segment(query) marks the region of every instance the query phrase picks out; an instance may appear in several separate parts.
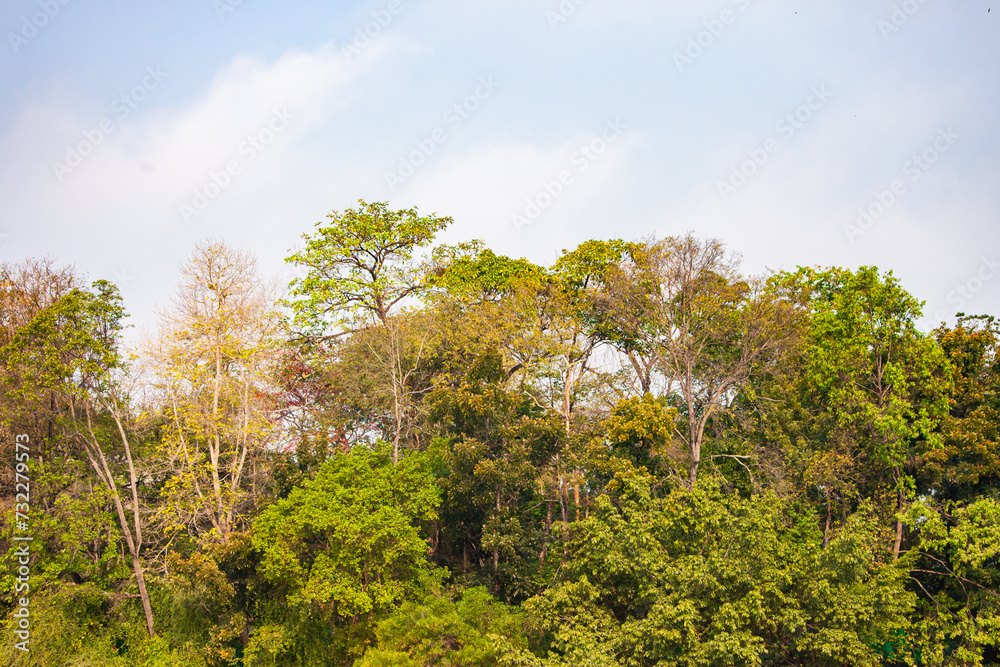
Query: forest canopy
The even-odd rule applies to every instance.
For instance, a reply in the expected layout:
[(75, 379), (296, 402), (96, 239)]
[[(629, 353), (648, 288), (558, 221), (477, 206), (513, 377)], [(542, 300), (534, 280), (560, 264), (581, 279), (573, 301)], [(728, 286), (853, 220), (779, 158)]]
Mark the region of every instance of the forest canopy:
[[(992, 315), (958, 313), (953, 324), (921, 331), (922, 304), (888, 270), (813, 266), (752, 277), (724, 242), (689, 234), (662, 238), (587, 240), (546, 266), (497, 254), (479, 240), (448, 246), (435, 240), (453, 219), (359, 200), (357, 208), (331, 212), (286, 259), (301, 275), (286, 287), (264, 278), (252, 253), (212, 240), (193, 249), (156, 331), (133, 346), (122, 335), (127, 313), (117, 287), (42, 258), (0, 266), (0, 439), (4, 454), (2, 549), (3, 660), (10, 665), (192, 666), (395, 666), (1000, 665), (1000, 328)], [(30, 644), (22, 632), (30, 609)]]

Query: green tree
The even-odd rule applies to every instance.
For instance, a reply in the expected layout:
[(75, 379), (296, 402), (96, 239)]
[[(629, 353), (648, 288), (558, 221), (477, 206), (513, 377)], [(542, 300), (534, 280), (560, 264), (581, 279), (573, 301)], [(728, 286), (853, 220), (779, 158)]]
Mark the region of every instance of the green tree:
[[(502, 388), (498, 354), (479, 359), (472, 369), (466, 385), (437, 391), (431, 398), (433, 408), (430, 416), (440, 425), (447, 440), (447, 476), (441, 481), (442, 497), (440, 542), (436, 546), (436, 558), (462, 576), (477, 570), (480, 582), (489, 582), (492, 593), (508, 602), (534, 594), (537, 585), (535, 566), (540, 551), (544, 560), (546, 534), (551, 523), (553, 502), (540, 489), (542, 470), (559, 450), (564, 438), (558, 418), (545, 416), (527, 396)], [(543, 529), (537, 520), (547, 515)]]
[(421, 538), (419, 526), (434, 519), (439, 500), (437, 488), (428, 468), (430, 454), (413, 455), (393, 466), (385, 446), (369, 450), (357, 446), (350, 454), (339, 453), (320, 466), (317, 475), (260, 514), (253, 527), (253, 546), (261, 553), (260, 576), (272, 585), (277, 600), (266, 613), (258, 639), (252, 638), (247, 651), (258, 655), (265, 651), (264, 641), (286, 646), (298, 664), (312, 664), (308, 660), (345, 660), (360, 653), (371, 638), (376, 623), (418, 592), (420, 575), (428, 568), (426, 542)]
[[(48, 403), (47, 436), (60, 438), (74, 445), (90, 465), (112, 504), (129, 554), (149, 636), (154, 635), (154, 619), (142, 563), (143, 532), (137, 470), (133, 456), (129, 398), (126, 392), (125, 365), (117, 347), (124, 313), (117, 288), (106, 281), (96, 281), (90, 291), (75, 286), (35, 312), (29, 321), (14, 332), (0, 354), (8, 371), (19, 369), (22, 373), (8, 373), (4, 389), (6, 401), (30, 404)], [(35, 449), (35, 457), (44, 463), (51, 454)], [(125, 500), (118, 479), (125, 476), (128, 496)], [(9, 429), (20, 425), (9, 423)]]
[(812, 515), (770, 493), (747, 498), (722, 492), (718, 480), (704, 474), (694, 488), (679, 487), (659, 499), (651, 491), (651, 477), (626, 466), (608, 484), (608, 494), (598, 498), (589, 518), (573, 524), (558, 579), (542, 594), (524, 604), (544, 634), (541, 646), (547, 653), (546, 665), (654, 666), (739, 664), (750, 665), (879, 665), (881, 646), (904, 632), (915, 600), (905, 589), (905, 573), (880, 555), (878, 524), (868, 512), (857, 513), (825, 550)]
[(408, 410), (413, 397), (408, 387), (408, 379), (413, 367), (404, 363), (402, 335), (393, 316), (411, 300), (427, 290), (426, 267), (422, 267), (418, 251), (431, 243), (436, 233), (451, 224), (451, 217), (419, 216), (415, 208), (391, 211), (385, 202), (367, 203), (360, 199), (358, 208), (330, 212), (328, 224), (318, 223), (314, 236), (304, 235), (305, 248), (289, 255), (286, 261), (304, 267), (307, 271), (305, 278), (293, 280), (290, 287), (291, 305), (297, 323), (308, 335), (335, 338), (373, 327), (381, 326), (387, 335), (388, 348), (385, 354), (372, 350), (388, 378), (392, 396), (393, 438), (393, 461), (398, 463), (400, 446), (406, 429)]
[(314, 236), (304, 235), (305, 248), (289, 255), (286, 261), (307, 268), (306, 278), (292, 280), (290, 295), (295, 298), (291, 303), (299, 324), (309, 331), (319, 334), (334, 329), (334, 336), (358, 327), (378, 323), (385, 325), (392, 314), (409, 297), (417, 295), (426, 286), (416, 253), (431, 243), (437, 233), (452, 223), (451, 217), (419, 216), (416, 209), (389, 210), (386, 202), (367, 203), (360, 199), (358, 208), (328, 214), (329, 223), (317, 222)]
[(920, 482), (921, 489), (933, 489), (939, 496), (955, 499), (968, 499), (995, 490), (1000, 479), (1000, 368), (1000, 328), (992, 316), (960, 316), (954, 328), (940, 327), (934, 333), (950, 364), (954, 388), (949, 399), (949, 412), (941, 424), (942, 447), (924, 452), (921, 457)]
[[(890, 272), (881, 277), (875, 267), (863, 267), (854, 272), (843, 269), (821, 271), (805, 268), (782, 277), (792, 298), (804, 299), (812, 313), (801, 378), (802, 385), (822, 424), (827, 424), (819, 446), (840, 450), (840, 463), (861, 468), (860, 482), (874, 499), (884, 489), (891, 494), (889, 517), (905, 511), (907, 495), (913, 491), (913, 479), (906, 466), (917, 453), (937, 448), (941, 440), (936, 428), (947, 411), (947, 398), (950, 387), (947, 361), (937, 341), (915, 329), (922, 305), (902, 288)], [(903, 538), (903, 521), (896, 515), (892, 551), (898, 558)], [(816, 447), (804, 437), (806, 448)]]
[(429, 592), (421, 601), (404, 603), (396, 613), (380, 622), (377, 628), (377, 642), (356, 665), (360, 667), (420, 667), (431, 664), (452, 667), (491, 667), (507, 664), (501, 660), (512, 650), (527, 650), (526, 621), (524, 613), (496, 601), (481, 587), (468, 589), (453, 596), (448, 594), (441, 585), (432, 583)]
[(540, 406), (548, 402), (537, 385), (541, 365), (552, 355), (545, 333), (549, 318), (547, 293), (551, 287), (551, 277), (546, 269), (526, 260), (497, 255), (477, 242), (457, 247), (442, 247), (435, 251), (436, 272), (432, 280), (434, 306), (447, 326), (445, 335), (456, 361), (447, 368), (454, 376), (452, 385), (461, 384), (465, 375), (464, 369), (478, 359), (499, 352), (503, 379), (506, 388), (515, 388), (532, 393)]
[(907, 523), (916, 534), (915, 544), (905, 559), (920, 602), (913, 632), (924, 665), (991, 665), (1000, 660), (1000, 519), (1000, 504), (995, 499), (981, 498), (964, 505), (948, 503), (943, 506), (925, 498), (911, 506), (906, 517)]

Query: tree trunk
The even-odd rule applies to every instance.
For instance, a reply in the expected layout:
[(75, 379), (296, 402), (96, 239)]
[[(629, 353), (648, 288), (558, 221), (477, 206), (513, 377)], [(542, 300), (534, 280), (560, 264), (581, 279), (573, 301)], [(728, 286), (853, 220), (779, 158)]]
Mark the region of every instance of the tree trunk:
[(212, 426), (213, 434), (208, 443), (210, 456), (213, 490), (215, 495), (220, 533), (220, 537), (224, 543), (228, 542), (229, 527), (226, 523), (226, 515), (220, 477), (219, 466), (221, 447), (221, 440), (219, 436), (219, 402), (221, 387), (222, 367), (221, 344), (216, 338), (215, 355), (215, 373), (212, 404)]
[(546, 559), (549, 542), (551, 538), (551, 528), (553, 521), (553, 505), (554, 501), (547, 498), (545, 502), (547, 507), (543, 538), (543, 545), (540, 557), (539, 569), (541, 570), (544, 565)]
[(829, 494), (827, 492), (827, 503), (825, 524), (822, 543), (822, 548), (826, 549), (829, 543), (829, 535), (831, 523), (831, 508)]
[(569, 356), (567, 353), (566, 358), (566, 368), (564, 376), (563, 397), (563, 413), (565, 425), (565, 429), (567, 436), (571, 433), (571, 407), (572, 371)]
[(142, 601), (149, 636), (154, 636), (154, 619), (139, 556), (141, 545), (141, 528), (136, 485), (136, 476), (129, 445), (119, 414), (110, 405), (106, 406), (113, 416), (119, 431), (129, 464), (130, 482), (135, 521), (134, 536), (133, 540), (133, 529), (129, 526), (127, 516), (118, 489), (92, 425), (89, 405), (85, 403), (84, 408), (91, 446), (84, 445), (87, 456), (93, 468), (112, 495), (121, 528), (122, 528), (131, 557), (140, 597)]
[(150, 637), (154, 636), (154, 619), (149, 596), (146, 588), (142, 566), (137, 554), (132, 554), (132, 562), (134, 571), (137, 579), (137, 583), (142, 604), (147, 626), (147, 630)]
[(562, 520), (565, 527), (569, 522), (568, 493), (568, 486), (560, 476), (559, 483), (559, 496)]
[[(903, 532), (903, 524), (901, 518), (897, 517), (896, 522), (896, 531), (893, 549), (893, 561), (899, 560), (898, 559), (901, 547)], [(902, 512), (904, 499), (902, 490), (897, 491), (897, 512)]]
[(580, 518), (580, 487), (579, 483), (575, 483), (573, 487), (574, 491), (574, 519), (578, 521)]
[(95, 437), (91, 442), (100, 460), (100, 466), (90, 447), (86, 447), (88, 459), (102, 481), (112, 494), (120, 526), (123, 532), (131, 559), (146, 620), (147, 630), (150, 636), (154, 636), (154, 619), (148, 594), (145, 583), (141, 562), (139, 558), (139, 546), (133, 538), (133, 529), (129, 526), (126, 513), (112, 475), (107, 465), (106, 459)]
[(688, 413), (688, 438), (690, 454), (689, 482), (693, 488), (697, 479), (697, 472), (700, 459), (701, 440), (699, 436), (698, 422), (695, 410), (695, 398), (693, 392), (693, 372), (689, 366), (686, 370), (683, 391)]

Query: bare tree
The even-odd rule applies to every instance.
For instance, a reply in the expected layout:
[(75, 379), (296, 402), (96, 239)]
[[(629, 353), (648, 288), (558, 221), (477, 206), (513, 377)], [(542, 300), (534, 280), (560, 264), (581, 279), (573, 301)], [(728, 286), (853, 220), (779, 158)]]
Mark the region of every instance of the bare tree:
[(696, 482), (707, 422), (729, 410), (738, 392), (754, 374), (762, 372), (790, 347), (797, 335), (796, 314), (791, 305), (771, 295), (764, 287), (764, 280), (745, 278), (738, 272), (739, 258), (726, 253), (725, 246), (716, 239), (701, 241), (690, 235), (646, 242), (632, 251), (631, 261), (623, 263), (619, 272), (609, 278), (610, 288), (606, 307), (624, 333), (624, 351), (629, 354), (647, 389), (650, 385), (649, 367), (655, 362), (666, 377), (665, 393), (679, 398), (685, 426), (676, 432), (689, 451), (688, 477), (691, 484)]

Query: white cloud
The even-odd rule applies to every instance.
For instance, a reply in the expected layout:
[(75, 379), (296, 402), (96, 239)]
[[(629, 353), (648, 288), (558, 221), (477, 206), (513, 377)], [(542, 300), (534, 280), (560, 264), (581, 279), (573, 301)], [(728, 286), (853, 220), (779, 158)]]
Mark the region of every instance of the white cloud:
[[(401, 194), (402, 200), (418, 202), (423, 210), (453, 215), (457, 225), (441, 238), (449, 242), (483, 237), (497, 251), (548, 263), (552, 258), (539, 253), (551, 253), (551, 248), (572, 245), (568, 240), (602, 224), (592, 217), (595, 209), (617, 199), (626, 188), (627, 175), (636, 152), (643, 147), (645, 134), (641, 131), (625, 127), (608, 129), (607, 123), (597, 125), (592, 134), (582, 134), (556, 145), (509, 143), (466, 155), (450, 155), (435, 165), (429, 165), (415, 173)], [(513, 220), (516, 215), (529, 222), (519, 229)], [(604, 141), (603, 132), (614, 140)]]
[[(339, 48), (329, 44), (313, 52), (290, 52), (271, 63), (240, 55), (218, 73), (203, 94), (187, 104), (171, 107), (159, 106), (153, 88), (129, 115), (117, 115), (112, 107), (104, 117), (72, 112), (68, 99), (27, 102), (10, 131), (0, 139), (0, 153), (17, 156), (16, 164), (7, 159), (0, 175), (0, 197), (4, 202), (3, 255), (20, 257), (50, 254), (62, 261), (73, 261), (93, 278), (106, 277), (121, 282), (131, 311), (146, 315), (151, 299), (164, 300), (175, 280), (177, 263), (205, 236), (229, 236), (203, 223), (224, 212), (235, 216), (254, 211), (257, 196), (270, 180), (286, 182), (291, 177), (281, 172), (294, 167), (281, 158), (315, 128), (336, 118), (350, 103), (357, 84), (411, 46), (390, 34), (373, 41), (359, 56), (346, 60)], [(181, 204), (191, 202), (195, 188), (201, 189), (232, 160), (239, 162), (240, 172), (200, 216), (185, 224), (178, 210)], [(65, 161), (67, 143), (76, 146), (97, 143), (77, 167), (57, 178), (52, 163)], [(249, 136), (271, 131), (275, 138), (252, 158), (240, 148)], [(294, 115), (278, 133), (268, 128), (277, 113)], [(158, 86), (169, 87), (173, 73), (167, 72)], [(112, 133), (101, 132), (101, 121), (112, 123)], [(129, 300), (130, 291), (143, 298)]]

